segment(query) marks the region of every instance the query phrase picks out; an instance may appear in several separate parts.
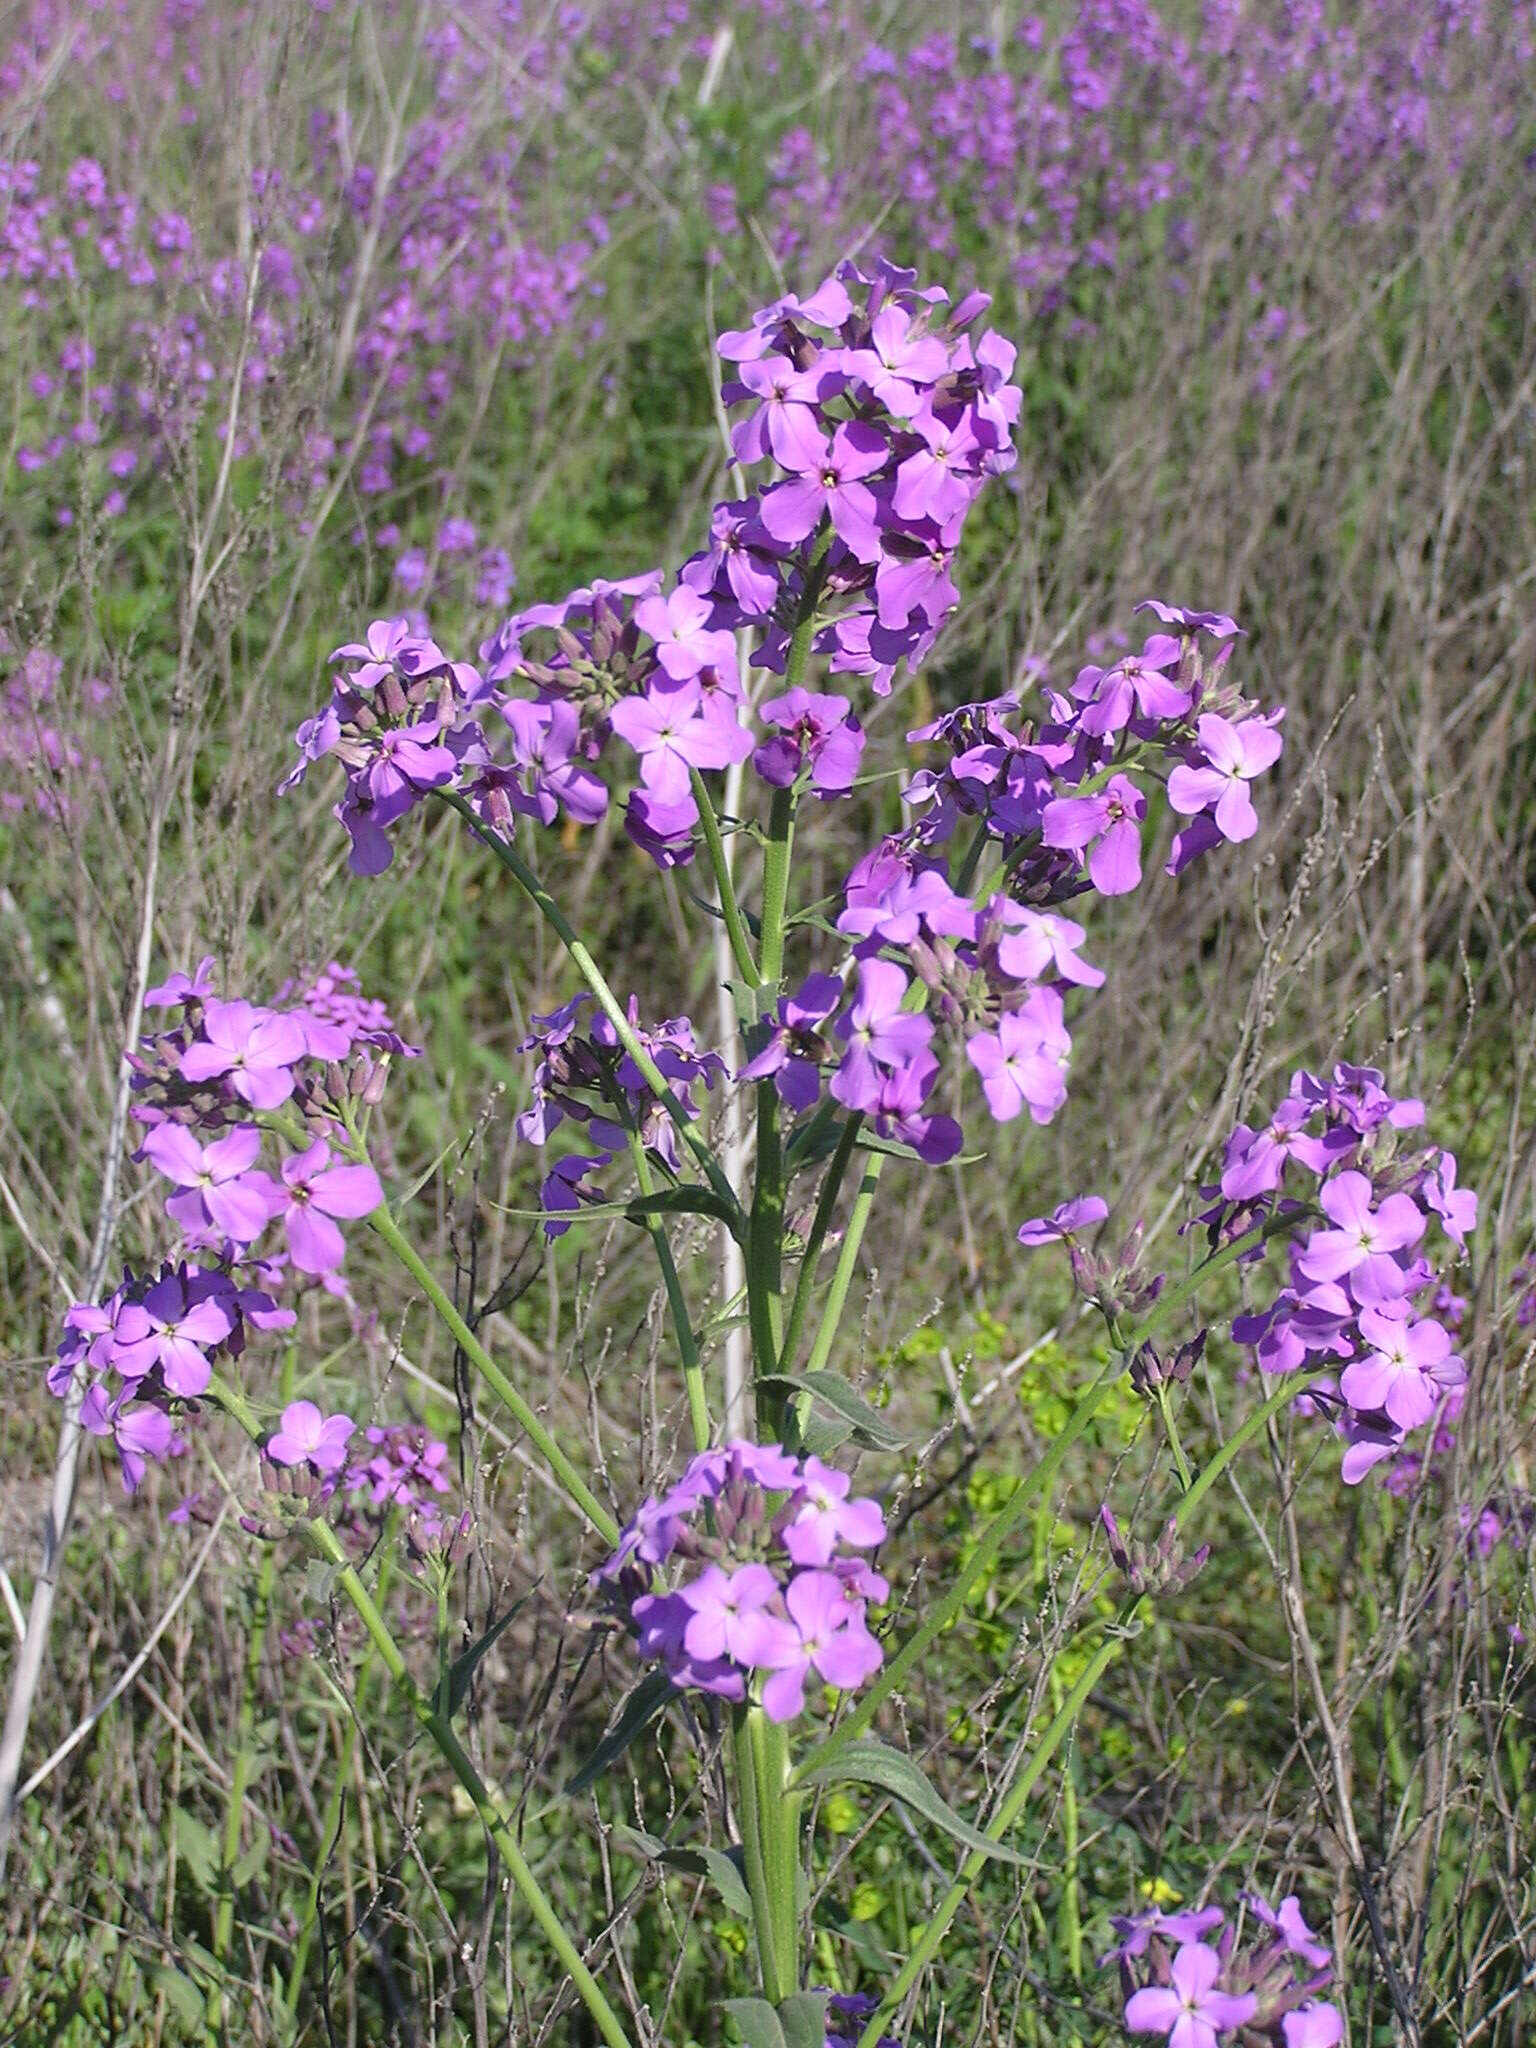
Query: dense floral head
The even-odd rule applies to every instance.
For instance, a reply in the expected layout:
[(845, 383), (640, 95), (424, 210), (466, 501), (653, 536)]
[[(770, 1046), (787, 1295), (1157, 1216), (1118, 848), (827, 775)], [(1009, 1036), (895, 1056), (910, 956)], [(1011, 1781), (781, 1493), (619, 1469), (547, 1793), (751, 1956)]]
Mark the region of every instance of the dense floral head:
[(812, 1456), (798, 1457), (780, 1448), (739, 1441), (696, 1456), (668, 1494), (645, 1501), (622, 1533), (618, 1549), (592, 1577), (626, 1610), (641, 1656), (658, 1659), (676, 1685), (736, 1701), (758, 1699), (771, 1720), (787, 1722), (805, 1709), (807, 1685), (815, 1680), (845, 1692), (856, 1689), (878, 1669), (884, 1653), (866, 1626), (866, 1608), (887, 1598), (889, 1587), (863, 1556), (884, 1541), (885, 1522), (874, 1500), (852, 1497), (849, 1477)]
[(1419, 1100), (1392, 1096), (1377, 1070), (1340, 1064), (1328, 1080), (1301, 1069), (1265, 1124), (1239, 1126), (1227, 1141), (1220, 1184), (1205, 1191), (1212, 1204), (1200, 1217), (1214, 1245), (1272, 1219), (1295, 1218), (1287, 1243), (1288, 1281), (1264, 1308), (1234, 1321), (1233, 1337), (1254, 1347), (1261, 1370), (1274, 1374), (1330, 1368), (1308, 1388), (1308, 1402), (1332, 1417), (1345, 1445), (1341, 1474), (1350, 1485), (1401, 1450), (1406, 1434), (1433, 1422), (1460, 1395), (1467, 1373), (1454, 1347), (1453, 1322), (1439, 1308), (1444, 1286), (1436, 1260), (1460, 1257), (1477, 1217), (1477, 1195), (1458, 1185), (1455, 1155), (1415, 1139), (1425, 1115)]

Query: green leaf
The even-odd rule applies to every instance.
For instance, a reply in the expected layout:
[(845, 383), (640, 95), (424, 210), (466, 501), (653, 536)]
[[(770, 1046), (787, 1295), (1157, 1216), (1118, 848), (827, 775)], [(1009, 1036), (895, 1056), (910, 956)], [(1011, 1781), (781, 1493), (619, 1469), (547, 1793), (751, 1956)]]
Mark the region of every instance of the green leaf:
[(508, 1611), (495, 1621), (479, 1639), (453, 1659), (448, 1674), (447, 1709), (450, 1719), (457, 1713), (467, 1695), (477, 1668), (483, 1657), (526, 1604), (531, 1595), (531, 1590), (514, 1602)]
[(736, 2022), (746, 2048), (789, 2048), (775, 2008), (762, 1998), (738, 1998), (724, 2001), (724, 2010)]
[(756, 1382), (810, 1394), (849, 1425), (856, 1440), (870, 1448), (893, 1450), (902, 1448), (909, 1440), (895, 1430), (885, 1418), (852, 1389), (840, 1375), (829, 1371), (816, 1371), (801, 1375), (779, 1374), (761, 1375)]
[(150, 1991), (164, 1994), (168, 2004), (187, 2025), (201, 2032), (206, 2020), (206, 1999), (192, 1979), (170, 1965), (157, 1962), (141, 1962), (139, 1968)]
[(811, 1414), (799, 1429), (797, 1449), (824, 1460), (830, 1459), (854, 1434), (852, 1426), (843, 1421)]
[(648, 1196), (639, 1197), (625, 1205), (623, 1212), (631, 1222), (643, 1223), (655, 1217), (688, 1214), (708, 1216), (733, 1228), (740, 1222), (740, 1213), (712, 1188), (697, 1183), (656, 1191)]
[[(925, 1164), (920, 1154), (911, 1147), (899, 1142), (861, 1133), (855, 1141), (855, 1150), (865, 1151), (920, 1164)], [(949, 1163), (960, 1166), (976, 1163), (986, 1159), (989, 1155), (981, 1151), (974, 1153), (960, 1153)]]
[(992, 1841), (951, 1809), (911, 1759), (877, 1739), (865, 1738), (853, 1741), (826, 1764), (807, 1773), (803, 1782), (827, 1784), (864, 1783), (900, 1801), (915, 1813), (938, 1826), (969, 1849), (1004, 1862), (1020, 1865), (1026, 1860), (1016, 1852)]
[(173, 1825), (177, 1850), (197, 1886), (204, 1891), (212, 1893), (217, 1890), (222, 1857), (217, 1838), (209, 1827), (184, 1807), (178, 1807), (174, 1812)]
[(571, 1796), (587, 1790), (629, 1746), (651, 1721), (659, 1715), (676, 1695), (676, 1690), (664, 1671), (653, 1671), (644, 1678), (627, 1697), (613, 1726), (598, 1745), (587, 1762), (568, 1782), (564, 1789)]
[(777, 2013), (787, 2048), (825, 2048), (827, 2027), (826, 2021), (828, 1993), (824, 1991), (804, 1991), (792, 1995), (780, 2003)]
[(270, 1849), (270, 1837), (265, 1824), (259, 1823), (251, 1844), (238, 1857), (231, 1869), (231, 1883), (237, 1890), (253, 1881), (265, 1869)]
[(745, 1921), (751, 1921), (752, 1907), (742, 1868), (742, 1852), (739, 1848), (727, 1851), (712, 1847), (672, 1846), (636, 1828), (617, 1826), (612, 1830), (620, 1846), (629, 1849), (646, 1861), (657, 1862), (687, 1875), (706, 1878), (713, 1883), (722, 1902), (730, 1912)]

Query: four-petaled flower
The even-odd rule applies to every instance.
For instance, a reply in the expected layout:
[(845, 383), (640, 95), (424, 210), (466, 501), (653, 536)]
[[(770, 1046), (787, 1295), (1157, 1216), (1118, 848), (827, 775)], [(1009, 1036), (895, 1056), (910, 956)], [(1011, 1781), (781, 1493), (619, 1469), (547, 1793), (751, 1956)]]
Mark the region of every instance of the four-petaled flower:
[(357, 1425), (342, 1412), (326, 1417), (312, 1401), (301, 1399), (290, 1403), (283, 1409), (278, 1428), (265, 1443), (266, 1455), (275, 1463), (286, 1466), (308, 1463), (323, 1474), (338, 1472), (346, 1464), (348, 1443)]
[(1218, 1952), (1203, 1941), (1186, 1943), (1176, 1951), (1171, 1968), (1171, 1985), (1146, 1987), (1134, 1993), (1125, 2007), (1125, 2024), (1130, 2032), (1167, 2034), (1170, 2048), (1216, 2048), (1220, 2034), (1245, 2024), (1256, 2013), (1258, 2002), (1254, 1993), (1231, 1994), (1215, 1989), (1223, 1965)]

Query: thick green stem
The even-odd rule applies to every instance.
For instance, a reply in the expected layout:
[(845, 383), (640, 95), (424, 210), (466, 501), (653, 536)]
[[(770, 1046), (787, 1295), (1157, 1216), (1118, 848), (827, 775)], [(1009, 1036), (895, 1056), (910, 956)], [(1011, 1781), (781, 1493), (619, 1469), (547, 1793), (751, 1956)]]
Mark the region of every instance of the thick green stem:
[(751, 1720), (760, 1710), (740, 1705), (732, 1710), (733, 1757), (736, 1799), (748, 1892), (751, 1900), (763, 1990), (768, 2000), (776, 2006), (792, 1989), (781, 1973), (779, 1937), (765, 1851), (765, 1822)]
[(851, 1113), (846, 1120), (823, 1181), (812, 1225), (805, 1245), (789, 1320), (779, 1357), (779, 1372), (791, 1374), (813, 1294), (818, 1263), (843, 1181), (864, 1118), (858, 1113)]
[[(683, 1370), (692, 1432), (697, 1450), (704, 1451), (710, 1444), (710, 1424), (701, 1360), (684, 1293), (662, 1219), (655, 1217), (647, 1219), (647, 1227), (662, 1276)], [(628, 1133), (632, 1159), (640, 1192), (644, 1197), (654, 1192), (648, 1157), (637, 1132)]]
[(660, 1100), (712, 1188), (735, 1210), (739, 1206), (730, 1182), (640, 1039), (593, 957), (537, 875), (513, 845), (483, 823), (466, 799), (450, 789), (436, 793), (463, 817), (474, 832), (515, 879), (557, 935), (614, 1028), (617, 1037), (654, 1094)]
[(799, 1801), (788, 1793), (788, 1745), (785, 1730), (769, 1721), (761, 1708), (745, 1705), (733, 1709), (733, 1757), (738, 1814), (764, 1994), (775, 2005), (798, 1989), (799, 1963), (797, 1874)]
[(367, 1218), (371, 1227), (409, 1271), (461, 1349), (485, 1381), (507, 1405), (572, 1502), (596, 1532), (612, 1547), (618, 1543), (619, 1525), (589, 1489), (577, 1470), (509, 1379), (495, 1363), (415, 1249), (399, 1229), (387, 1207), (380, 1207)]
[[(758, 1087), (757, 1153), (746, 1262), (749, 1319), (756, 1375), (776, 1370), (782, 1344), (782, 1250), (786, 1183), (779, 1130), (777, 1097), (770, 1081)], [(776, 1397), (766, 1401), (760, 1389), (757, 1396), (757, 1417), (760, 1429), (770, 1432), (777, 1428), (782, 1405)]]
[(792, 853), (795, 813), (795, 792), (781, 788), (774, 793), (764, 851), (761, 926), (761, 970), (763, 984), (772, 990), (782, 978), (785, 937), (785, 920)]
[(820, 1371), (827, 1362), (847, 1301), (856, 1269), (862, 1243), (886, 1155), (872, 1152), (867, 1158), (845, 1230), (836, 1266), (808, 1364), (807, 1371)]
[(738, 971), (750, 987), (760, 987), (762, 978), (753, 957), (750, 941), (740, 910), (730, 864), (727, 858), (710, 792), (699, 769), (690, 767), (690, 779), (719, 900), (719, 904)]

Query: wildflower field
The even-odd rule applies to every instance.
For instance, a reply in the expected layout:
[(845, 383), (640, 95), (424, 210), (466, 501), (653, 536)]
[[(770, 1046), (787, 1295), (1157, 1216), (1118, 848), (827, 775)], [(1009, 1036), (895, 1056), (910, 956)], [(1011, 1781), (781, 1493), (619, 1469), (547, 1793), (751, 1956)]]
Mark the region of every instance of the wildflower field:
[(0, 13), (0, 2041), (4, 2048), (597, 2048), (1533, 2048), (1536, 1993), (1536, 0), (550, 0), (17, 0)]

